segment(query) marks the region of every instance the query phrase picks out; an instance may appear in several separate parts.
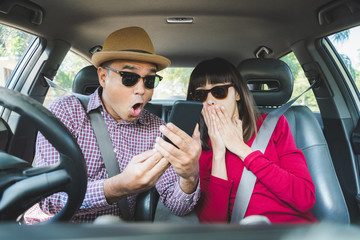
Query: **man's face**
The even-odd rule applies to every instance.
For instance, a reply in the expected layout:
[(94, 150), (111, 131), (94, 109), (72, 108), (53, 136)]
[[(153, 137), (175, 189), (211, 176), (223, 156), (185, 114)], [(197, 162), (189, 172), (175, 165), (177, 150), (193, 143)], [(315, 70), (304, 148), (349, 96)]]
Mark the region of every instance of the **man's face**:
[[(100, 67), (98, 69), (99, 82), (103, 89), (103, 92), (101, 98), (106, 109), (115, 120), (119, 122), (124, 120), (130, 122), (135, 121), (139, 116), (144, 107), (151, 98), (153, 93), (153, 89), (145, 88), (143, 78), (140, 78), (138, 82), (133, 86), (129, 87), (122, 84), (122, 78), (119, 73)], [(136, 61), (118, 60), (111, 63), (110, 67), (115, 70), (135, 73), (143, 77), (150, 75), (155, 75), (156, 71), (156, 67), (154, 64)]]

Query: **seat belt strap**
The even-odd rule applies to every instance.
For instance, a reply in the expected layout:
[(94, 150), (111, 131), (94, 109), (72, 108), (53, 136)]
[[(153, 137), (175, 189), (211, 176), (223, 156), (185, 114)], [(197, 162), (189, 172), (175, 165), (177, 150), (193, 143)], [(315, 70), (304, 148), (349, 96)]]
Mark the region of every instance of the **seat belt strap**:
[[(87, 114), (90, 120), (101, 154), (109, 177), (115, 176), (120, 173), (120, 170), (111, 139), (106, 125), (99, 109), (94, 109)], [(77, 97), (80, 101), (84, 108), (85, 112), (86, 112), (90, 97), (86, 95), (71, 92), (61, 87), (46, 77), (44, 75), (44, 78), (50, 87), (69, 93)], [(130, 210), (127, 198), (125, 195), (117, 203), (122, 219), (128, 221), (133, 220), (131, 216)]]
[[(244, 167), (242, 175), (239, 184), (235, 199), (234, 205), (230, 222), (239, 224), (244, 217), (248, 207), (256, 181), (256, 177), (251, 171)], [(265, 119), (262, 124), (257, 134), (251, 147), (254, 151), (258, 150), (264, 153), (279, 119), (297, 99), (313, 87), (316, 81), (314, 83), (298, 96), (280, 107), (270, 112)]]
[[(87, 114), (89, 117), (101, 154), (109, 177), (111, 177), (119, 174), (120, 170), (119, 166), (110, 136), (106, 125), (99, 109), (94, 109)], [(130, 210), (127, 198), (128, 197), (124, 196), (117, 203), (118, 208), (119, 208), (122, 219), (128, 221), (133, 220), (131, 216)], [(72, 93), (80, 100), (86, 111), (90, 97), (82, 94)]]

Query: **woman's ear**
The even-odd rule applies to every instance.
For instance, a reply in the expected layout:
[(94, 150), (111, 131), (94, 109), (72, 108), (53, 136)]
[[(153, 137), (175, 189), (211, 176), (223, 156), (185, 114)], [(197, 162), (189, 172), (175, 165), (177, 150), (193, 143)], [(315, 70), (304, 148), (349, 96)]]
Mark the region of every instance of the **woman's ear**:
[(238, 107), (239, 115), (239, 119), (242, 120), (243, 120), (243, 116), (244, 114), (243, 109), (240, 103), (240, 101), (238, 101), (238, 105), (239, 109)]
[(236, 93), (235, 97), (237, 98), (234, 100), (239, 101), (241, 100), (240, 95), (237, 91), (235, 91)]

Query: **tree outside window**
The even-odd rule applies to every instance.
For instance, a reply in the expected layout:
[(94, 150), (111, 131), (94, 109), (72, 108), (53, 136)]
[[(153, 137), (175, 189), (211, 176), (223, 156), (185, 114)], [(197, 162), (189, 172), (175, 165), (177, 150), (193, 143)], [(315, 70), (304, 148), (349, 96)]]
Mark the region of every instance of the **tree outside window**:
[(16, 65), (21, 59), (30, 44), (35, 38), (35, 36), (22, 31), (4, 25), (0, 25), (0, 86), (5, 86), (7, 81), (9, 78)]

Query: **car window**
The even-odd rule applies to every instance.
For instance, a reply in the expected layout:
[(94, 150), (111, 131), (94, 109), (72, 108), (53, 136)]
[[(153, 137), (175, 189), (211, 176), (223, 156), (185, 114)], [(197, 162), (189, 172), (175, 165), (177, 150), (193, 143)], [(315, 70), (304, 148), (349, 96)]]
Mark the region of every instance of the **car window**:
[(167, 68), (157, 73), (164, 78), (160, 83), (158, 87), (154, 91), (152, 99), (186, 99), (187, 90), (191, 72), (192, 72), (193, 68)]
[[(293, 92), (291, 98), (292, 99), (298, 96), (310, 86), (309, 82), (305, 75), (303, 70), (294, 53), (292, 52), (289, 53), (280, 59), (287, 63), (291, 70), (293, 74), (294, 78), (294, 83)], [(319, 108), (315, 97), (313, 91), (309, 90), (309, 91), (300, 97), (295, 103), (295, 104), (304, 105), (314, 112), (319, 112)]]
[[(71, 51), (70, 50), (66, 56), (65, 56), (64, 60), (60, 66), (58, 71), (54, 79), (54, 82), (59, 86), (67, 90), (71, 91), (72, 87), (72, 84), (75, 76), (82, 68), (91, 64), (91, 63), (86, 60), (82, 57), (75, 53)], [(49, 90), (47, 94), (43, 105), (48, 106), (53, 100), (66, 94), (65, 92), (57, 89), (51, 88), (49, 88)]]
[(23, 56), (26, 53), (27, 49), (34, 40), (35, 36), (14, 28), (3, 25), (0, 24), (0, 86), (6, 86), (7, 82), (16, 66)]
[(348, 72), (350, 78), (356, 86), (359, 91), (360, 87), (360, 26), (358, 26), (353, 28), (345, 30), (329, 36), (328, 39), (332, 44), (339, 57), (342, 61), (343, 64), (346, 68)]

